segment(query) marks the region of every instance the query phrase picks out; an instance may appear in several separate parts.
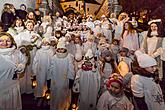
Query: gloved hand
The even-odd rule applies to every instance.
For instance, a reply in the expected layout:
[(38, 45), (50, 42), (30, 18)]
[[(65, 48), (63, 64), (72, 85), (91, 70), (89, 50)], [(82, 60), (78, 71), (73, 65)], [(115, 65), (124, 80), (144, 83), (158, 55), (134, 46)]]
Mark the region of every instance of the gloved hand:
[(16, 72), (14, 75), (13, 73), (13, 78), (11, 79), (16, 80), (18, 78)]
[(73, 87), (74, 81), (73, 79), (69, 79), (69, 89), (71, 89)]
[(36, 80), (36, 76), (32, 76), (32, 80)]

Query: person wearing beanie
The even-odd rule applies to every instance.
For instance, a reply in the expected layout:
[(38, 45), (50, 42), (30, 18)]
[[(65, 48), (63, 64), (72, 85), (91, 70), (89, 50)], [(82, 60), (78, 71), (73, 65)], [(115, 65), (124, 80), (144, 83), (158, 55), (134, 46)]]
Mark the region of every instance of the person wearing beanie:
[(81, 69), (79, 69), (76, 75), (76, 79), (79, 79), (79, 85), (80, 85), (79, 87), (80, 97), (79, 110), (96, 110), (96, 105), (98, 93), (99, 90), (100, 80), (99, 72), (95, 64), (94, 57), (91, 49), (89, 49), (85, 55), (83, 61), (84, 62), (81, 67)]
[(119, 60), (117, 62), (119, 66), (120, 62), (124, 62), (128, 65), (129, 69), (128, 67), (129, 70), (127, 71), (131, 71), (132, 67), (132, 62), (134, 61), (130, 58), (129, 53), (129, 49), (124, 47), (120, 49), (119, 54), (117, 59)]
[(152, 20), (148, 22), (149, 28), (145, 36), (143, 36), (143, 40), (141, 46), (141, 50), (145, 52), (147, 54), (151, 56), (157, 60), (159, 72), (159, 77), (162, 81), (163, 76), (164, 78), (163, 73), (163, 68), (162, 61), (165, 61), (165, 57), (164, 59), (163, 55), (164, 57), (163, 53), (164, 49), (163, 48), (165, 48), (165, 47), (163, 47), (163, 42), (165, 42), (165, 39), (160, 35), (162, 34), (161, 31), (160, 24), (162, 23), (161, 19), (156, 19)]
[(48, 72), (51, 60), (52, 56), (53, 58), (54, 53), (52, 49), (50, 47), (50, 40), (47, 38), (43, 38), (42, 41), (41, 48), (37, 50), (33, 61), (32, 69), (34, 74), (33, 73), (33, 78), (36, 78), (37, 85), (35, 89), (34, 88), (35, 93), (34, 95), (37, 100), (37, 105), (38, 107), (42, 105), (41, 104), (44, 100), (43, 93), (44, 95), (46, 91), (47, 79)]
[(48, 80), (52, 79), (51, 80), (51, 87), (50, 85), (51, 93), (50, 106), (50, 110), (68, 110), (69, 106), (70, 106), (71, 98), (71, 90), (73, 85), (75, 73), (74, 68), (73, 60), (73, 56), (69, 53), (68, 54), (65, 42), (58, 42), (57, 47), (56, 54), (53, 56), (51, 60), (51, 64), (49, 68)]
[(122, 76), (119, 75), (121, 74), (115, 73), (114, 73), (110, 75), (109, 79), (107, 79), (105, 83), (106, 85), (107, 90), (101, 95), (98, 101), (97, 106), (97, 110), (134, 110), (134, 106), (133, 105), (128, 99), (125, 95), (123, 90), (124, 88), (123, 84), (123, 80)]
[(110, 75), (114, 72), (116, 72), (117, 68), (117, 65), (115, 61), (112, 56), (112, 52), (109, 50), (105, 50), (101, 52), (99, 65), (100, 69), (101, 80), (101, 84), (100, 93), (99, 92), (100, 96), (105, 90), (104, 83), (104, 81), (108, 79)]
[[(165, 64), (165, 40), (164, 35), (162, 31), (163, 26), (162, 28), (161, 26), (162, 22), (161, 19), (154, 19), (148, 22), (149, 28), (147, 32), (146, 31), (146, 36), (143, 36), (143, 38), (144, 38), (142, 43), (141, 50), (142, 50), (147, 54), (148, 54), (157, 60), (159, 73), (159, 78), (161, 79), (161, 83), (160, 84), (162, 88), (164, 96), (165, 96), (165, 68), (164, 70)], [(163, 34), (163, 38), (162, 36)]]
[(137, 105), (137, 108), (140, 110), (164, 110), (165, 108), (164, 100), (163, 98), (162, 91), (159, 84), (159, 80), (157, 68), (157, 64), (156, 60), (147, 54), (143, 53), (139, 50), (135, 52), (136, 57), (138, 62), (138, 65), (135, 69), (134, 67), (133, 74), (134, 74), (131, 79), (131, 89), (133, 93), (134, 98)]

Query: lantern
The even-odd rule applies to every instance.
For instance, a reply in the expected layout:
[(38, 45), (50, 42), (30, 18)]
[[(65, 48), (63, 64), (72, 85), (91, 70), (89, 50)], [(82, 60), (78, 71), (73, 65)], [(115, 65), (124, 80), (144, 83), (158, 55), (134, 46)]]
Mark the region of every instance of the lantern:
[(32, 81), (32, 88), (34, 89), (37, 85), (37, 83), (36, 78), (33, 78)]
[(50, 90), (48, 89), (45, 93), (45, 98), (48, 100), (50, 100)]
[(72, 110), (78, 110), (78, 106), (75, 104), (72, 105)]

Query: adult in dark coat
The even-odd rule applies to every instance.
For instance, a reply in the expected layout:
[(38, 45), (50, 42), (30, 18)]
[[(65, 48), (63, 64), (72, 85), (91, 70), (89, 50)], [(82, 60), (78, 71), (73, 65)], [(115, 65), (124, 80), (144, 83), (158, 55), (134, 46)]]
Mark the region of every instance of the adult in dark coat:
[(26, 6), (25, 4), (21, 4), (20, 7), (20, 9), (17, 9), (16, 12), (16, 17), (21, 18), (19, 19), (25, 20), (27, 15)]
[(3, 31), (5, 31), (5, 33), (8, 29), (13, 23), (16, 17), (15, 18), (14, 11), (15, 9), (13, 5), (8, 3), (6, 3), (5, 5), (4, 3), (4, 8), (2, 12), (1, 19)]

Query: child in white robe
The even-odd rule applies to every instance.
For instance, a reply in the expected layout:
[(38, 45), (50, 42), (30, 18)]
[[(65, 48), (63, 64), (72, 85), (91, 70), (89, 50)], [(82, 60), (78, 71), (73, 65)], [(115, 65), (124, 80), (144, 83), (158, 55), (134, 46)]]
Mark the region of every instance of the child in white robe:
[[(48, 71), (50, 65), (51, 59), (53, 55), (54, 52), (53, 51), (50, 47), (50, 40), (48, 38), (44, 38), (42, 41), (42, 45), (40, 49), (38, 50), (37, 51), (33, 61), (33, 65), (32, 68), (34, 75), (33, 73), (33, 78), (36, 78), (37, 86), (36, 86), (34, 94), (36, 98), (37, 98), (41, 101), (37, 101), (39, 102), (42, 102), (42, 98), (45, 94), (46, 90), (46, 83), (47, 79)], [(40, 105), (38, 102), (38, 106), (40, 106)]]
[(155, 59), (148, 55), (143, 53), (140, 51), (136, 51), (135, 54), (137, 58), (138, 63), (139, 65), (135, 68), (133, 72), (134, 74), (131, 79), (131, 89), (133, 93), (136, 104), (139, 110), (164, 110), (165, 108), (165, 106), (163, 98), (162, 91), (159, 84), (159, 78), (157, 70), (157, 63)]
[(83, 63), (81, 68), (76, 75), (78, 76), (76, 76), (77, 78), (79, 75), (80, 80), (80, 87), (79, 89), (80, 93), (80, 97), (79, 110), (94, 110), (96, 109), (96, 105), (98, 94), (99, 89), (100, 85), (100, 75), (98, 70), (95, 64), (94, 57), (92, 53), (92, 51), (90, 48), (85, 55), (84, 59), (84, 63)]
[(51, 64), (49, 70), (48, 80), (51, 79), (51, 84), (50, 88), (51, 92), (50, 105), (50, 110), (68, 110), (69, 107), (71, 102), (71, 89), (73, 85), (75, 72), (74, 71), (73, 56), (69, 53), (68, 52), (66, 47), (65, 42), (58, 42), (57, 47), (56, 54), (52, 57)]

